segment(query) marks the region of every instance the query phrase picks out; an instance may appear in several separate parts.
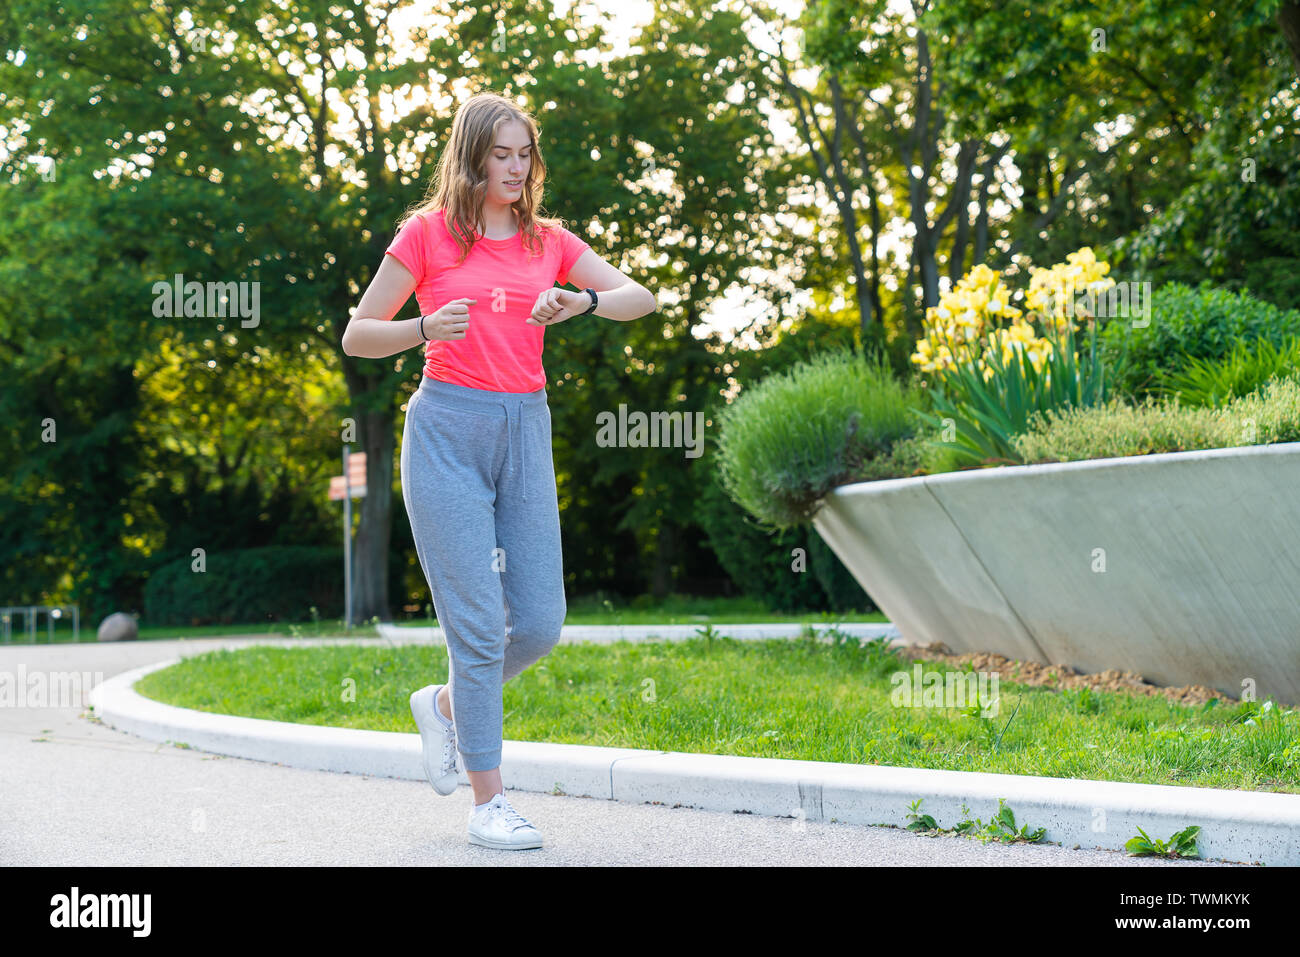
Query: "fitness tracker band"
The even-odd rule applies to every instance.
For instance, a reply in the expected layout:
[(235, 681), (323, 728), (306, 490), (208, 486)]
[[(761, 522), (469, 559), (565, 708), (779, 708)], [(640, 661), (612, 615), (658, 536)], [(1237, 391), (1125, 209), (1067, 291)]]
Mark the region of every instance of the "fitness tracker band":
[(586, 288), (584, 291), (590, 295), (592, 300), (592, 304), (582, 315), (590, 314), (597, 308), (598, 300), (596, 292), (590, 288)]

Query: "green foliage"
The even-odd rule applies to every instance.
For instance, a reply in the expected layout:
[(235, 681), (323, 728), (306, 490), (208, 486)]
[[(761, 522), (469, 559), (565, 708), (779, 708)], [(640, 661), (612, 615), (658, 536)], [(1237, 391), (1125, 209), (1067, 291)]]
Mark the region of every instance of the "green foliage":
[(992, 749), (996, 752), (999, 748), (1002, 740), (1013, 721), (1018, 713), (1024, 699), (1019, 699), (1017, 703), (1006, 723), (993, 742)]
[(1287, 378), (1271, 380), (1255, 392), (1234, 400), (1217, 410), (1230, 425), (1233, 434), (1227, 446), (1250, 444), (1269, 444), (1300, 441), (1300, 376), (1293, 375)]
[(903, 664), (889, 638), (883, 636), (875, 639), (866, 639), (846, 633), (836, 625), (822, 630), (820, 636), (810, 629), (806, 639), (821, 645), (823, 635), (828, 637), (829, 641), (825, 643), (829, 648), (832, 660), (844, 666), (848, 672), (857, 675), (862, 679), (880, 680), (901, 669)]
[[(834, 611), (875, 610), (874, 605), (853, 576), (810, 525), (776, 532), (762, 527), (742, 508), (730, 499), (718, 480), (717, 455), (704, 455), (694, 472), (700, 485), (694, 501), (694, 521), (705, 531), (705, 539), (719, 566), (742, 593), (762, 602), (764, 607), (791, 613), (825, 610), (828, 606)], [(801, 549), (805, 560), (802, 572), (795, 567), (796, 549)]]
[(825, 601), (821, 607), (836, 613), (876, 610), (876, 606), (847, 567), (814, 529), (808, 528), (807, 549), (809, 567), (825, 595)]
[[(686, 6), (663, 8), (643, 39), (654, 65), (646, 70), (645, 52), (588, 66), (581, 52), (600, 41), (595, 21), (566, 36), (570, 23), (544, 5), (526, 5), (506, 25), (509, 55), (497, 51), (495, 35), (478, 26), (496, 18), (486, 6), (456, 29), (437, 31), (427, 56), (441, 58), (472, 87), (513, 91), (536, 109), (548, 168), (545, 204), (610, 263), (631, 263), (630, 255), (662, 244), (664, 202), (675, 206), (671, 254), (625, 267), (630, 277), (659, 293), (660, 308), (636, 321), (612, 322), (595, 316), (577, 317), (546, 331), (545, 356), (565, 546), (565, 585), (577, 594), (601, 588), (629, 596), (659, 588), (720, 587), (722, 575), (692, 514), (705, 482), (697, 471), (702, 459), (685, 459), (679, 449), (602, 447), (591, 426), (597, 414), (626, 403), (628, 410), (709, 411), (734, 380), (744, 385), (768, 356), (728, 341), (699, 320), (729, 288), (743, 283), (757, 264), (777, 276), (798, 250), (798, 238), (755, 227), (756, 221), (782, 218), (788, 191), (796, 187), (762, 106), (770, 83), (736, 11), (711, 10), (707, 17)], [(450, 111), (414, 111), (404, 131), (443, 142)], [(816, 581), (802, 588), (810, 607), (826, 607)], [(626, 83), (612, 85), (602, 81), (611, 70), (625, 74)], [(705, 50), (717, 69), (699, 70), (699, 55)], [(711, 441), (718, 422), (706, 419), (706, 434)], [(530, 77), (527, 90), (519, 90), (520, 69)], [(709, 277), (690, 293), (691, 277)], [(634, 130), (618, 119), (637, 116)]]
[[(1113, 243), (1114, 264), (1129, 274), (1154, 281), (1209, 282), (1231, 290), (1249, 290), (1256, 297), (1286, 308), (1300, 307), (1300, 153), (1295, 146), (1300, 134), (1300, 115), (1294, 108), (1297, 85), (1292, 61), (1282, 50), (1275, 23), (1265, 19), (1266, 39), (1276, 52), (1271, 56), (1258, 55), (1204, 72), (1218, 78), (1224, 95), (1202, 99), (1201, 115), (1215, 118), (1205, 124), (1189, 165), (1196, 175), (1183, 181), (1181, 192), (1139, 229)], [(1235, 10), (1231, 32), (1249, 32), (1236, 19), (1250, 4)]]
[(978, 818), (972, 818), (969, 807), (962, 806), (963, 819), (950, 829), (941, 828), (931, 815), (919, 813), (923, 799), (918, 799), (909, 805), (907, 830), (932, 834), (948, 833), (977, 839), (982, 843), (996, 842), (1005, 844), (1026, 843), (1040, 843), (1045, 840), (1046, 828), (1031, 829), (1027, 824), (1018, 827), (1013, 810), (1005, 805), (1005, 799), (999, 798), (997, 812), (987, 823)]
[[(331, 540), (338, 513), (319, 491), (336, 466), (339, 419), (353, 417), (380, 457), (395, 452), (396, 410), (420, 360), (414, 352), (377, 361), (341, 355), (337, 335), (379, 262), (396, 215), (426, 187), (425, 141), (445, 142), (452, 110), (427, 104), (368, 128), (327, 122), (327, 91), (294, 82), (325, 45), (361, 44), (366, 56), (344, 75), (364, 103), (427, 81), (427, 62), (447, 65), (446, 87), (513, 90), (526, 74), (556, 107), (536, 101), (551, 170), (546, 203), (615, 262), (628, 250), (664, 250), (633, 277), (664, 293), (660, 312), (636, 323), (568, 322), (547, 336), (557, 469), (566, 533), (566, 585), (637, 593), (651, 576), (671, 587), (717, 565), (687, 518), (711, 485), (664, 450), (599, 448), (589, 426), (599, 409), (704, 409), (734, 378), (746, 388), (775, 349), (749, 350), (695, 334), (712, 298), (755, 273), (780, 278), (798, 266), (825, 303), (846, 291), (846, 243), (812, 244), (796, 230), (754, 227), (821, 213), (790, 201), (817, 171), (807, 150), (780, 151), (764, 108), (775, 82), (735, 12), (667, 6), (645, 34), (655, 68), (637, 69), (644, 54), (592, 66), (573, 54), (599, 41), (599, 26), (561, 23), (546, 5), (524, 7), (499, 39), (469, 15), (460, 29), (412, 32), (421, 60), (389, 57), (401, 28), (372, 8), (340, 20), (321, 5), (266, 7), (197, 0), (178, 24), (169, 8), (126, 0), (64, 5), (16, 0), (0, 6), (0, 36), (24, 57), (0, 60), (0, 124), (12, 132), (0, 168), (0, 297), (22, 307), (0, 311), (0, 362), (8, 375), (0, 409), (0, 583), (9, 601), (80, 600), (84, 619), (141, 606), (146, 579), (160, 562), (200, 544), (212, 554), (250, 545)], [(1195, 5), (1140, 4), (1107, 51), (1086, 48), (1095, 12), (1064, 0), (971, 0), (930, 5), (927, 16), (937, 156), (967, 136), (980, 140), (975, 163), (982, 177), (1004, 145), (1025, 199), (1008, 219), (990, 208), (994, 256), (1004, 235), (1041, 260), (1035, 242), (1067, 247), (1135, 230), (1153, 209), (1170, 214), (1132, 245), (1135, 261), (1194, 279), (1206, 269), (1283, 302), (1298, 286), (1293, 91), (1278, 83), (1276, 28), (1256, 7), (1218, 16)], [(916, 96), (920, 36), (911, 14), (878, 1), (833, 0), (803, 11), (807, 59), (833, 67), (848, 101), (863, 104), (863, 156), (847, 156), (853, 176), (872, 168), (888, 233), (909, 217), (914, 163), (887, 127)], [(816, 537), (752, 537), (748, 527), (730, 536), (731, 548), (759, 547), (771, 573), (744, 578), (793, 605), (848, 607), (860, 599), (845, 569)], [(151, 282), (181, 272), (188, 280), (260, 282), (262, 323), (256, 330), (207, 319), (161, 321), (149, 311)], [(841, 448), (846, 482), (955, 468), (952, 453), (889, 427), (861, 449)], [(404, 517), (385, 482), (363, 509), (362, 561), (380, 563), (389, 531), (408, 578), (424, 590)], [(758, 469), (756, 504), (792, 521), (842, 476), (809, 476), (798, 457), (782, 471)], [(948, 238), (974, 232), (966, 197), (936, 182), (913, 217), (938, 225), (936, 259), (963, 254)], [(916, 305), (905, 257), (886, 256), (879, 277), (889, 328)], [(1094, 128), (1125, 115), (1134, 129), (1098, 152)], [(789, 574), (790, 548), (806, 546), (813, 575)], [(1037, 225), (1059, 190), (1071, 195), (1048, 231)], [(53, 158), (58, 178), (42, 180), (28, 155)], [(1259, 182), (1242, 183), (1236, 163), (1257, 160)], [(281, 135), (288, 115), (311, 127), (301, 138)], [(58, 443), (36, 440), (46, 418), (58, 422)], [(672, 243), (663, 244), (664, 204), (674, 209)], [(810, 324), (794, 339), (820, 345), (823, 329)], [(728, 555), (729, 573), (748, 560)]]
[(1180, 372), (1194, 360), (1217, 361), (1225, 359), (1239, 340), (1264, 340), (1280, 347), (1289, 337), (1300, 334), (1300, 311), (1283, 309), (1245, 293), (1205, 285), (1195, 288), (1179, 283), (1169, 283), (1152, 289), (1148, 324), (1135, 327), (1130, 319), (1115, 319), (1104, 323), (1099, 335), (1103, 363), (1114, 372), (1116, 390), (1136, 398), (1157, 392), (1163, 379)]
[(935, 457), (932, 451), (932, 444), (924, 434), (919, 433), (901, 438), (894, 443), (887, 453), (872, 458), (866, 461), (856, 475), (855, 481), (871, 481), (909, 477), (930, 472)]
[[(586, 63), (580, 53), (601, 43), (602, 24), (570, 22), (543, 4), (522, 7), (499, 39), (470, 14), (457, 28), (431, 31), (362, 6), (343, 19), (321, 4), (275, 7), (197, 0), (177, 22), (176, 11), (128, 0), (60, 5), (15, 0), (0, 5), (0, 38), (23, 57), (0, 58), (0, 124), (10, 131), (0, 163), (0, 298), (23, 307), (0, 311), (0, 358), (10, 386), (0, 398), (0, 461), (33, 464), (24, 476), (0, 475), (0, 585), (7, 601), (80, 600), (83, 617), (142, 608), (145, 579), (161, 557), (278, 543), (330, 541), (337, 533), (339, 505), (324, 499), (324, 480), (338, 469), (340, 419), (354, 418), (380, 475), (394, 462), (402, 391), (418, 376), (418, 349), (378, 360), (342, 355), (338, 336), (382, 259), (398, 213), (423, 193), (459, 101), (424, 105), (364, 128), (328, 122), (330, 87), (354, 89), (360, 103), (428, 82), (427, 62), (444, 63), (447, 86), (517, 93), (522, 74), (546, 93), (534, 103), (549, 171), (544, 205), (612, 262), (660, 243), (665, 196), (652, 181), (671, 180), (677, 237), (670, 256), (637, 266), (634, 278), (653, 289), (681, 291), (702, 275), (711, 289), (662, 296), (664, 307), (642, 322), (571, 321), (546, 336), (559, 492), (564, 507), (566, 584), (638, 593), (654, 574), (671, 588), (715, 564), (693, 528), (675, 527), (695, 496), (694, 470), (663, 449), (610, 451), (595, 444), (594, 412), (619, 407), (696, 411), (723, 389), (742, 349), (693, 335), (710, 303), (757, 266), (776, 276), (798, 251), (754, 222), (776, 219), (801, 181), (779, 162), (767, 113), (768, 81), (737, 12), (669, 10), (651, 28), (655, 68)], [(261, 325), (197, 318), (161, 320), (150, 312), (152, 282), (179, 273), (188, 280), (260, 282)], [(357, 540), (358, 562), (379, 565), (390, 531), (408, 578), (426, 593), (393, 483), (370, 489)], [(320, 57), (320, 44), (358, 50), (348, 71), (307, 92), (293, 79)], [(40, 151), (55, 160), (56, 178), (45, 182), (27, 157)], [(289, 114), (312, 122), (302, 138), (281, 135)], [(41, 421), (58, 421), (58, 444), (38, 441)], [(629, 79), (616, 87), (599, 81), (610, 69)], [(421, 56), (391, 55), (409, 41)], [(698, 69), (701, 48), (716, 68)], [(714, 135), (681, 137), (691, 127)]]
[[(939, 385), (930, 388), (933, 414), (917, 410), (918, 416), (941, 434), (931, 444), (951, 455), (947, 461), (956, 467), (998, 464), (1020, 464), (1021, 458), (1014, 439), (1029, 430), (1032, 414), (1064, 409), (1096, 407), (1106, 399), (1106, 371), (1100, 360), (1096, 342), (1096, 328), (1091, 325), (1088, 358), (1079, 362), (1073, 327), (1064, 334), (1051, 336), (1054, 346), (1040, 370), (1035, 368), (1027, 349), (1014, 350), (1010, 361), (1004, 361), (1000, 349), (994, 349), (986, 360), (991, 375), (987, 382), (973, 363), (964, 362), (936, 376)], [(954, 433), (954, 441), (945, 441), (941, 435), (950, 422)]]
[(934, 831), (939, 830), (937, 822), (930, 814), (919, 814), (923, 799), (917, 799), (909, 805), (909, 812), (907, 817), (910, 822), (906, 829), (913, 831)]
[(206, 554), (206, 571), (194, 571), (190, 557), (157, 568), (146, 585), (144, 623), (151, 625), (193, 625), (255, 621), (305, 621), (341, 617), (344, 611), (342, 547), (294, 546), (272, 546)]
[(1100, 699), (1089, 686), (1077, 689), (1070, 689), (1063, 692), (1064, 697), (1071, 703), (1077, 714), (1098, 714), (1100, 710)]
[(1018, 828), (1012, 808), (1005, 806), (1005, 800), (999, 798), (997, 814), (986, 824), (976, 818), (974, 823), (973, 835), (983, 843), (994, 841), (1001, 843), (1040, 843), (1045, 839), (1046, 829), (1041, 827), (1032, 830), (1026, 823)]
[(1015, 440), (1025, 464), (1079, 460), (1300, 441), (1300, 377), (1271, 380), (1261, 391), (1233, 400), (1222, 408), (1183, 408), (1177, 398), (1161, 402), (1150, 394), (1135, 406), (1126, 405), (1114, 396), (1105, 407), (1067, 410), (1035, 418), (1030, 431)]
[(1181, 371), (1162, 375), (1159, 389), (1166, 395), (1177, 396), (1183, 405), (1216, 408), (1256, 391), (1272, 378), (1284, 377), (1300, 371), (1300, 336), (1291, 336), (1279, 349), (1268, 339), (1250, 340), (1238, 338), (1228, 356), (1220, 360), (1190, 359)]
[[(1127, 6), (1123, 26), (1107, 22), (1098, 5), (1070, 0), (946, 0), (928, 5), (918, 25), (929, 30), (935, 72), (945, 93), (938, 103), (961, 136), (991, 140), (995, 130), (1013, 150), (1021, 201), (1004, 226), (1013, 243), (1034, 261), (1055, 261), (1079, 244), (1096, 245), (1136, 232), (1186, 196), (1146, 259), (1154, 265), (1173, 261), (1182, 271), (1204, 275), (1207, 247), (1224, 256), (1227, 270), (1240, 270), (1249, 259), (1232, 260), (1231, 249), (1267, 251), (1251, 234), (1255, 222), (1292, 222), (1299, 204), (1284, 202), (1299, 180), (1284, 165), (1261, 162), (1261, 184), (1240, 185), (1240, 158), (1252, 156), (1263, 138), (1274, 139), (1273, 152), (1295, 151), (1291, 105), (1268, 101), (1288, 80), (1289, 61), (1275, 23), (1255, 4), (1236, 4), (1229, 12), (1203, 4), (1140, 0)], [(1238, 176), (1238, 194), (1230, 194), (1231, 175)], [(1230, 213), (1218, 214), (1225, 197), (1231, 202)], [(1195, 188), (1213, 170), (1208, 189)]]
[(1244, 741), (1243, 751), (1250, 754), (1264, 772), (1280, 776), (1294, 773), (1300, 766), (1300, 710), (1280, 708), (1271, 699), (1261, 703), (1257, 701), (1242, 701), (1233, 715), (1233, 722), (1250, 736)]
[(916, 427), (910, 408), (916, 401), (912, 389), (899, 383), (883, 359), (840, 350), (820, 354), (785, 373), (767, 378), (742, 392), (722, 415), (719, 443), (721, 485), (733, 499), (761, 522), (783, 529), (810, 521), (820, 500), (835, 487), (856, 479), (869, 459), (889, 453), (895, 441), (913, 433)]
[(1201, 856), (1196, 841), (1200, 830), (1200, 826), (1189, 826), (1171, 836), (1168, 842), (1158, 839), (1152, 840), (1141, 827), (1137, 828), (1139, 835), (1129, 839), (1124, 846), (1129, 856), (1160, 856), (1170, 858), (1195, 858)]

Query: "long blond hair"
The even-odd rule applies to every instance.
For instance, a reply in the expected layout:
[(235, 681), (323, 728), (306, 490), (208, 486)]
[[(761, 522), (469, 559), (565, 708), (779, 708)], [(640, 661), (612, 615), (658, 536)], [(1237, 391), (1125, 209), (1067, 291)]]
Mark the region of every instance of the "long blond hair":
[(398, 220), (397, 230), (414, 216), (443, 209), (446, 224), (461, 253), (458, 263), (463, 262), (477, 237), (477, 224), (481, 221), (487, 189), (486, 162), (501, 125), (513, 121), (523, 124), (529, 133), (532, 160), (518, 199), (511, 204), (517, 213), (522, 238), (529, 250), (536, 254), (542, 252), (538, 228), (563, 227), (563, 219), (540, 215), (546, 168), (538, 143), (538, 127), (531, 116), (508, 99), (493, 93), (480, 93), (471, 97), (455, 113), (449, 138), (443, 149), (439, 165), (422, 201), (408, 209)]

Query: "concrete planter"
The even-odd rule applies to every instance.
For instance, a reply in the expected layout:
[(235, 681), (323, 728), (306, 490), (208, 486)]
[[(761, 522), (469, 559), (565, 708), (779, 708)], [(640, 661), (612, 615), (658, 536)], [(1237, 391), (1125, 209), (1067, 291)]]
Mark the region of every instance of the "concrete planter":
[(993, 652), (1046, 664), (1067, 664), (1087, 674), (1113, 668), (1134, 671), (1161, 685), (1203, 684), (1238, 698), (1253, 684), (1255, 697), (1300, 704), (1300, 443), (1280, 444), (989, 469), (844, 485), (830, 492), (813, 518), (814, 527), (910, 643), (941, 641), (957, 652)]

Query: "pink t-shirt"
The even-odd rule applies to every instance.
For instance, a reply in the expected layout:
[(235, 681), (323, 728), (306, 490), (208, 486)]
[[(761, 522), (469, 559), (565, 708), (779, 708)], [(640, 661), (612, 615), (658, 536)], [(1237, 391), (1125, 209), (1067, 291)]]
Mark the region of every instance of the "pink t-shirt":
[(548, 230), (539, 226), (543, 252), (531, 256), (519, 233), (509, 239), (477, 239), (463, 262), (458, 265), (459, 249), (445, 224), (442, 209), (410, 218), (386, 250), (417, 278), (415, 293), (421, 315), (430, 315), (450, 300), (464, 297), (478, 300), (468, 306), (469, 320), (464, 339), (428, 341), (424, 376), (488, 391), (525, 393), (544, 388), (547, 382), (541, 358), (546, 327), (525, 324), (541, 292), (567, 280), (570, 269), (590, 245), (563, 227)]

